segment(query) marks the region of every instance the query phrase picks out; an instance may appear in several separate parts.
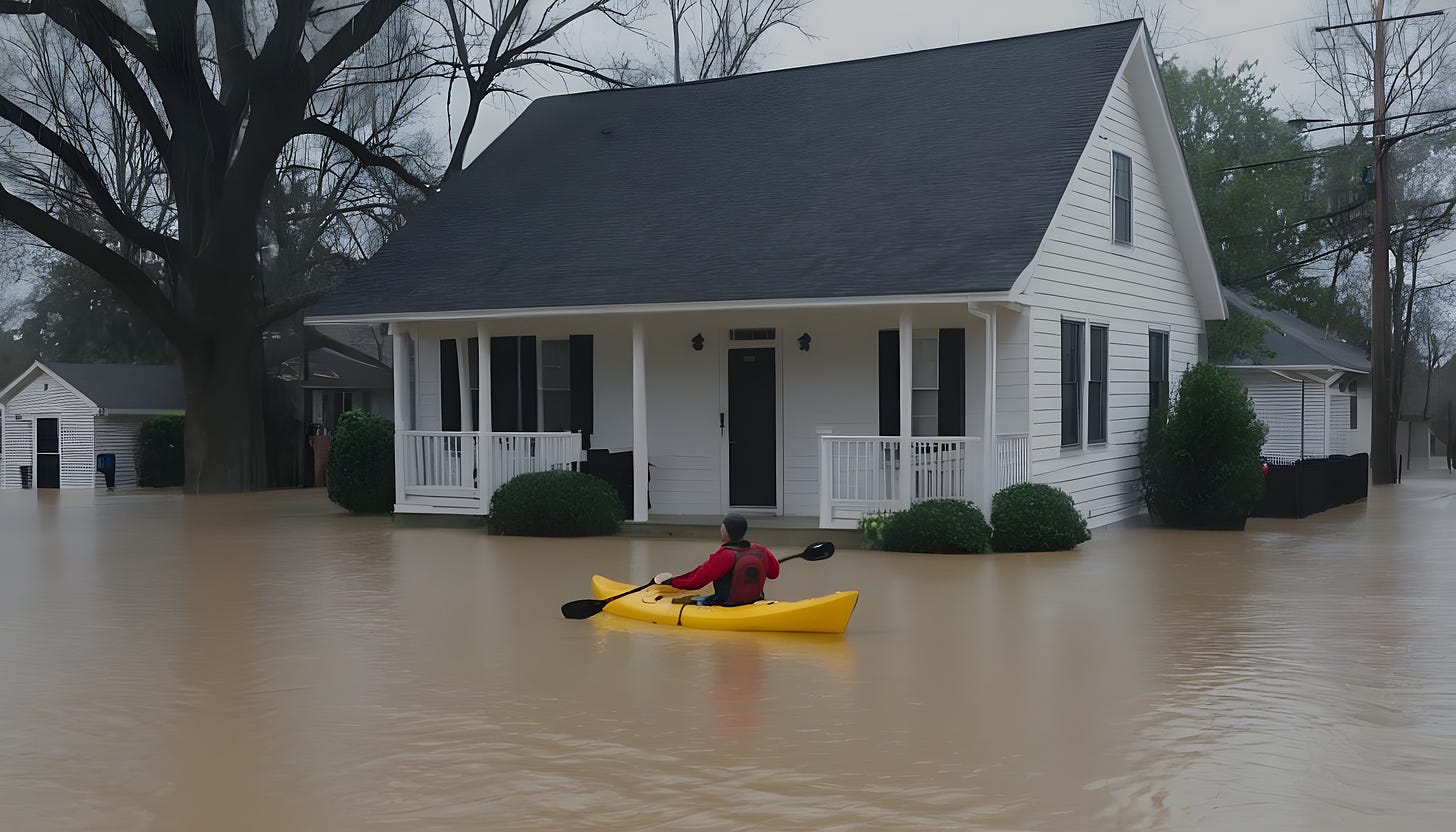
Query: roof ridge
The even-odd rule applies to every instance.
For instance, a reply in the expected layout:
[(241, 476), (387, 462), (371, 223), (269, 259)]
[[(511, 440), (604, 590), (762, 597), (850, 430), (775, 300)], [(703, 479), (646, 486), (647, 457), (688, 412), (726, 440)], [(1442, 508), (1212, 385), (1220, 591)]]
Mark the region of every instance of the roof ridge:
[(1025, 33), (979, 41), (975, 41), (832, 61), (769, 69), (733, 75), (648, 85), (586, 90), (544, 96), (534, 99), (531, 104), (606, 94), (619, 94), (738, 82), (768, 76), (811, 71), (887, 61), (908, 57), (969, 49), (1024, 40), (1047, 38), (1100, 29), (1144, 24), (1143, 16), (1127, 19), (1061, 29)]

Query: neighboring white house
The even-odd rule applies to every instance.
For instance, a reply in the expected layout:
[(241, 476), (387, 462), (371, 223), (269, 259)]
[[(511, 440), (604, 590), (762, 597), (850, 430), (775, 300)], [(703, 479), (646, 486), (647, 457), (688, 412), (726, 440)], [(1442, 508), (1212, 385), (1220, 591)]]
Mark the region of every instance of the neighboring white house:
[(1224, 365), (1245, 383), (1259, 418), (1269, 428), (1262, 454), (1267, 458), (1282, 461), (1324, 457), (1334, 454), (1351, 455), (1370, 452), (1369, 431), (1372, 396), (1369, 380), (1370, 364), (1366, 350), (1336, 338), (1286, 312), (1262, 308), (1241, 294), (1225, 289), (1225, 299), (1230, 308), (1246, 312), (1271, 323), (1276, 329), (1266, 332), (1261, 343), (1269, 355)]
[(1200, 351), (1206, 320), (1225, 318), (1224, 304), (1145, 27), (1132, 22), (706, 82), (540, 98), (308, 319), (309, 324), (388, 323), (394, 341), (397, 512), (481, 514), (498, 485), (524, 471), (622, 459), (631, 517), (716, 515), (728, 509), (811, 518), (824, 527), (852, 526), (864, 512), (933, 497), (969, 498), (986, 507), (996, 487), (1029, 479), (1065, 488), (1094, 527), (1139, 513), (1137, 454), (1152, 403), (1162, 403)]
[(30, 467), (33, 487), (75, 489), (105, 487), (105, 479), (97, 469), (97, 454), (116, 454), (116, 487), (136, 486), (136, 439), (140, 424), (152, 415), (183, 412), (184, 398), (181, 374), (177, 367), (109, 364), (35, 363), (0, 391), (0, 408), (3, 412), (3, 433), (0, 437), (0, 488), (21, 488), (23, 467)]

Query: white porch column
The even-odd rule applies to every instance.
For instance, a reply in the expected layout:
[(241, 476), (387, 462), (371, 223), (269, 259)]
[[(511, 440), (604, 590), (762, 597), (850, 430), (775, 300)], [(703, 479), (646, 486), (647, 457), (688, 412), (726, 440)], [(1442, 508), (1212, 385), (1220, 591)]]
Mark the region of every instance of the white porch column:
[(461, 429), (462, 434), (472, 432), (472, 417), (469, 387), (469, 353), (468, 338), (456, 338), (456, 343), (458, 384), (460, 392), (459, 408)]
[(646, 523), (649, 514), (648, 499), (648, 460), (644, 331), (642, 319), (635, 319), (632, 325), (632, 403), (633, 425), (633, 521)]
[(477, 325), (478, 400), (479, 420), (479, 484), (482, 512), (487, 512), (495, 489), (493, 459), (494, 444), (492, 438), (490, 347), (490, 338), (487, 324), (480, 321)]
[(912, 438), (913, 334), (911, 312), (907, 309), (901, 312), (899, 326), (899, 402), (900, 448), (899, 499), (908, 505), (914, 498)]
[(985, 330), (986, 334), (986, 347), (984, 355), (985, 367), (984, 437), (982, 442), (983, 472), (985, 485), (984, 496), (986, 504), (980, 507), (989, 514), (990, 501), (999, 486), (999, 450), (996, 425), (997, 339), (998, 311), (993, 306), (987, 313)]
[(413, 404), (410, 398), (409, 374), (411, 367), (408, 361), (409, 353), (409, 338), (400, 325), (391, 324), (393, 375), (395, 435), (394, 450), (396, 505), (405, 503), (405, 440), (402, 433), (411, 428)]

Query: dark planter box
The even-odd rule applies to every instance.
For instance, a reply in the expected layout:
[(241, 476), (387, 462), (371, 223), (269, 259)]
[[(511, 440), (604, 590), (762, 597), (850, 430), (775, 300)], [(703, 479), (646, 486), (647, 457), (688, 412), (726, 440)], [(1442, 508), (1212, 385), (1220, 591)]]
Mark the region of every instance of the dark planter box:
[(1368, 454), (1353, 456), (1333, 456), (1328, 458), (1301, 460), (1291, 465), (1270, 465), (1266, 477), (1266, 495), (1253, 509), (1251, 517), (1301, 518), (1368, 497)]

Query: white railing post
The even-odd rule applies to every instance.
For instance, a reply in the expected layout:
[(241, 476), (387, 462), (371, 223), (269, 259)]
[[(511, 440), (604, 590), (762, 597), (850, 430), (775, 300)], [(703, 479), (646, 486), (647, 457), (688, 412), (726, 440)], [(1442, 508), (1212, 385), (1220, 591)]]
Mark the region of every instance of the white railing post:
[(819, 478), (820, 500), (819, 515), (821, 528), (827, 528), (832, 518), (831, 504), (833, 468), (830, 456), (832, 446), (827, 436), (819, 436), (819, 451), (820, 471)]
[(395, 479), (395, 502), (397, 507), (406, 503), (405, 486), (406, 466), (405, 431), (409, 429), (410, 407), (407, 357), (408, 339), (398, 324), (391, 325), (392, 339), (392, 360), (395, 432), (394, 453)]
[(496, 487), (492, 474), (493, 444), (491, 440), (492, 428), (492, 402), (491, 393), (492, 383), (490, 363), (491, 359), (491, 346), (489, 329), (485, 322), (477, 322), (478, 405), (478, 437), (477, 483), (482, 514), (488, 513), (490, 502)]
[(913, 334), (911, 313), (908, 309), (901, 312), (899, 323), (899, 409), (900, 433), (899, 442), (900, 468), (898, 480), (899, 490), (898, 500), (907, 506), (914, 501), (913, 473), (914, 457), (912, 445), (913, 427), (912, 391), (913, 387)]

